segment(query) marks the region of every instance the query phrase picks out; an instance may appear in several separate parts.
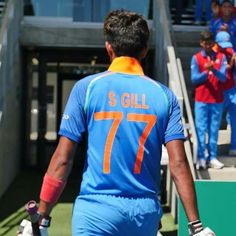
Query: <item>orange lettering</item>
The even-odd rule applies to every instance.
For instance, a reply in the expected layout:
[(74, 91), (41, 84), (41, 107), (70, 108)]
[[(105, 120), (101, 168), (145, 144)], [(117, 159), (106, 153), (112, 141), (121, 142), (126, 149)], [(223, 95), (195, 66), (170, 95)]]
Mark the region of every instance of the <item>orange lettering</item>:
[(142, 96), (142, 108), (145, 109), (149, 109), (149, 107), (150, 106), (146, 105), (146, 96), (144, 93)]
[(138, 109), (142, 108), (142, 104), (141, 106), (138, 102), (138, 95), (136, 94), (134, 94), (135, 102), (134, 103), (134, 107), (136, 108), (140, 108)]
[[(104, 149), (104, 150), (103, 173), (108, 174), (112, 171), (110, 169), (111, 161), (111, 157), (113, 144), (119, 127), (123, 119), (123, 113), (118, 111), (100, 111), (102, 112), (98, 112), (94, 113), (94, 120), (97, 121), (112, 120), (112, 123), (107, 135), (106, 142)], [(157, 120), (157, 116), (150, 114), (146, 114), (128, 113), (126, 118), (125, 119), (130, 122), (142, 122), (146, 123), (144, 129), (139, 138), (137, 151), (136, 158), (133, 170), (135, 174), (140, 174), (144, 155), (144, 147), (147, 140), (152, 129), (155, 125)]]
[(144, 94), (140, 95), (135, 93), (123, 93), (121, 97), (121, 105), (126, 108), (130, 108), (145, 109), (149, 109), (149, 107), (146, 103), (146, 95)]
[(115, 106), (116, 105), (116, 101), (115, 94), (114, 92), (109, 92), (108, 96), (109, 98), (109, 105), (111, 106)]
[(139, 144), (138, 151), (136, 156), (136, 160), (134, 168), (134, 173), (136, 174), (140, 174), (141, 170), (142, 163), (144, 154), (144, 146), (149, 135), (152, 129), (156, 122), (157, 118), (155, 115), (149, 114), (144, 114), (129, 113), (127, 116), (128, 121), (141, 122), (145, 122), (146, 124), (146, 125), (139, 139)]
[(122, 121), (123, 115), (123, 113), (121, 112), (117, 112), (113, 111), (107, 112), (103, 111), (105, 112), (98, 112), (94, 113), (94, 120), (113, 120), (112, 125), (109, 131), (106, 142), (104, 150), (104, 154), (103, 171), (105, 174), (109, 174), (110, 172), (110, 165), (112, 148), (116, 133), (121, 121)]
[(123, 93), (121, 99), (121, 103), (123, 107), (128, 108), (130, 105), (130, 95), (127, 93)]

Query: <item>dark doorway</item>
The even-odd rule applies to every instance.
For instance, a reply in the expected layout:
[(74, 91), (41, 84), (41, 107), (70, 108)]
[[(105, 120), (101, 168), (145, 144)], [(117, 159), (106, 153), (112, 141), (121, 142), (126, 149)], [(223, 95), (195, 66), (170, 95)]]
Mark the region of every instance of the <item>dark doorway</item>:
[[(58, 132), (62, 115), (67, 99), (72, 88), (75, 83), (86, 76), (108, 70), (109, 60), (104, 48), (62, 49), (47, 49), (41, 48), (28, 51), (25, 52), (27, 58), (25, 67), (27, 76), (25, 78), (25, 102), (26, 106), (25, 110), (27, 114), (25, 116), (25, 144), (24, 156), (25, 158), (24, 163), (29, 166), (35, 166), (45, 171), (58, 142)], [(153, 74), (153, 51), (149, 51), (147, 58), (142, 63), (145, 73), (151, 77)], [(84, 153), (84, 151), (80, 149), (80, 153)]]

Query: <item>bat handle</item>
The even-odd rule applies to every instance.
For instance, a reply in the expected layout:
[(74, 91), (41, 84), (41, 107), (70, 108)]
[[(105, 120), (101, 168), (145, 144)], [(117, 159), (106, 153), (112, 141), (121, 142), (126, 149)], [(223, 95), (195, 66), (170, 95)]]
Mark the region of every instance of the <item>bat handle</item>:
[(36, 201), (32, 200), (27, 203), (25, 208), (28, 213), (29, 214), (32, 227), (33, 232), (33, 236), (41, 236), (41, 235), (38, 222), (40, 217), (40, 214), (38, 213), (38, 209)]

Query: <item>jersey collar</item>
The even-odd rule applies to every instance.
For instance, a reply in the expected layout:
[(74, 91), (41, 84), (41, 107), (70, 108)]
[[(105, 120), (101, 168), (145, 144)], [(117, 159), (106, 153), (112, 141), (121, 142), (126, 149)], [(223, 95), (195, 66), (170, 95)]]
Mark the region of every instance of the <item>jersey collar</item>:
[(144, 73), (139, 61), (137, 59), (129, 57), (122, 56), (114, 59), (109, 67), (108, 71), (116, 72), (121, 73), (137, 75), (144, 75)]

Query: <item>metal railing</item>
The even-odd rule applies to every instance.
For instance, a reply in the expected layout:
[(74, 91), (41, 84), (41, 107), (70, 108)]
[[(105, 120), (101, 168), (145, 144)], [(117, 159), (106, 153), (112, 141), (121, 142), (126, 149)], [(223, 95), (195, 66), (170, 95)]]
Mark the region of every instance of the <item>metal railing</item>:
[[(155, 74), (158, 79), (157, 80), (169, 86), (173, 91), (176, 95), (180, 105), (182, 113), (182, 118), (185, 130), (185, 134), (187, 138), (185, 145), (185, 149), (192, 173), (194, 180), (196, 177), (194, 166), (194, 162), (196, 161), (197, 145), (197, 141), (195, 128), (192, 113), (188, 96), (181, 63), (180, 59), (176, 58), (174, 46), (174, 40), (172, 40), (172, 27), (168, 3), (168, 1), (162, 0), (154, 0), (153, 5), (153, 25), (155, 28), (155, 40), (156, 48), (155, 56), (156, 60), (155, 62), (156, 70)], [(177, 206), (177, 193), (174, 185), (170, 177), (170, 173), (167, 167), (167, 184), (166, 182), (167, 190), (167, 203), (171, 208), (172, 217), (176, 218), (177, 214)]]

